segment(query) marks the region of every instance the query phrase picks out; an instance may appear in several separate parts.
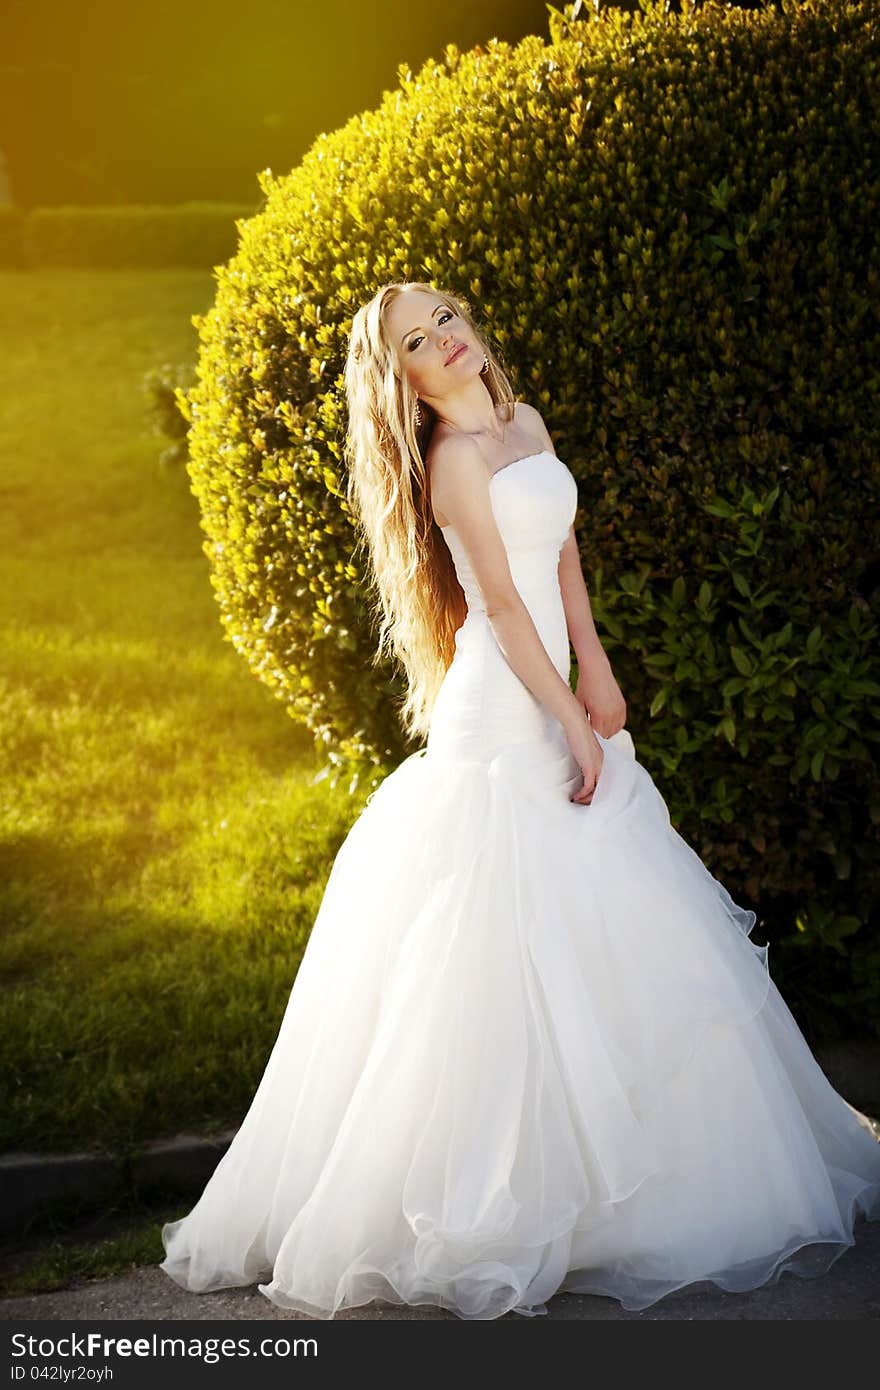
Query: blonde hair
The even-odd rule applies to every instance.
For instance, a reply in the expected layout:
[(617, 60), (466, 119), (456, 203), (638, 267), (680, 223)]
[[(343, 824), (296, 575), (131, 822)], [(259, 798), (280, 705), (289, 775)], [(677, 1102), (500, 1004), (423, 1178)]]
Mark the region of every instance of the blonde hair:
[[(389, 306), (405, 291), (419, 290), (438, 298), (470, 325), (489, 362), (482, 376), (494, 404), (503, 406), (506, 420), (514, 417), (514, 395), (509, 381), (473, 318), (466, 301), (424, 282), (393, 282), (383, 285), (353, 317), (344, 376), (348, 416), (345, 450), (348, 466), (347, 499), (354, 515), (358, 550), (365, 546), (368, 557), (368, 589), (374, 596), (370, 612), (379, 621), (378, 644), (371, 662), (375, 667), (389, 650), (403, 668), (408, 688), (398, 710), (407, 738), (427, 738), (434, 701), (455, 652), (454, 637), (468, 611), (450, 554), (432, 512), (424, 458), (434, 427), (435, 415), (406, 380), (385, 323)], [(417, 402), (422, 416), (418, 429), (414, 421)]]

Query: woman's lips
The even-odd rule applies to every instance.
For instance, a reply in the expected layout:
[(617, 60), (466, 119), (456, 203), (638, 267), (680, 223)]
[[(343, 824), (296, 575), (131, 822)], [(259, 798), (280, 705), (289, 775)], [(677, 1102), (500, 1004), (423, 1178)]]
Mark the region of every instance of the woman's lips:
[(445, 365), (449, 365), (460, 357), (463, 353), (467, 351), (467, 345), (463, 344), (456, 348), (447, 360)]

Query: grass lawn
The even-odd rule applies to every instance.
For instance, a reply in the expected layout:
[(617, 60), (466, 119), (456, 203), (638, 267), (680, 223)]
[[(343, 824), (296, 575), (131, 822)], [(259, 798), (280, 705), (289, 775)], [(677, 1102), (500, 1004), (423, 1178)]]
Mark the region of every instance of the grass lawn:
[(0, 969), (2, 976), (0, 1150), (115, 1149), (180, 1130), (211, 1130), (240, 1122), (265, 1065), (337, 849), (360, 807), (343, 790), (311, 782), (322, 760), (276, 699), (255, 680), (224, 635), (201, 547), (197, 508), (184, 468), (162, 470), (157, 463), (164, 441), (151, 432), (141, 382), (148, 368), (195, 361), (197, 337), (189, 317), (209, 307), (215, 286), (210, 271), (0, 271), (0, 333), (3, 397), (0, 419), (0, 762), (2, 766), (0, 865)]
[(161, 1230), (163, 1223), (184, 1217), (193, 1205), (192, 1200), (160, 1208), (141, 1208), (131, 1202), (67, 1229), (62, 1225), (54, 1235), (30, 1236), (27, 1249), (9, 1248), (0, 1251), (0, 1300), (70, 1288), (92, 1280), (130, 1273), (134, 1268), (158, 1265), (164, 1258)]

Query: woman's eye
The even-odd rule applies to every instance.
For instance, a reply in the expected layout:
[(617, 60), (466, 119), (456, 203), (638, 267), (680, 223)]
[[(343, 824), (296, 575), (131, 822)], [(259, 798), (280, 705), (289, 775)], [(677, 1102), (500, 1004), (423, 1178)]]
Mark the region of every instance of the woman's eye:
[[(448, 319), (455, 316), (452, 312), (447, 310), (442, 312), (438, 319), (438, 325), (441, 324)], [(420, 336), (410, 340), (408, 349), (411, 353), (416, 348), (423, 339)]]

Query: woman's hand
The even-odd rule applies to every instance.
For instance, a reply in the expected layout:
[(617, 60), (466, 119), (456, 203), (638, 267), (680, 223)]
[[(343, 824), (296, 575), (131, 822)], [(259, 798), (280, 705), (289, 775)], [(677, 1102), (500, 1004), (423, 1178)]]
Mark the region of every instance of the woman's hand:
[(574, 803), (590, 805), (604, 761), (604, 754), (588, 719), (585, 714), (582, 720), (577, 720), (567, 727), (565, 731), (571, 752), (581, 770), (584, 779), (582, 787), (569, 798)]
[(596, 657), (592, 657), (579, 666), (578, 678), (575, 695), (589, 716), (593, 728), (604, 738), (611, 738), (626, 724), (626, 703), (611, 669), (607, 655), (601, 652)]

